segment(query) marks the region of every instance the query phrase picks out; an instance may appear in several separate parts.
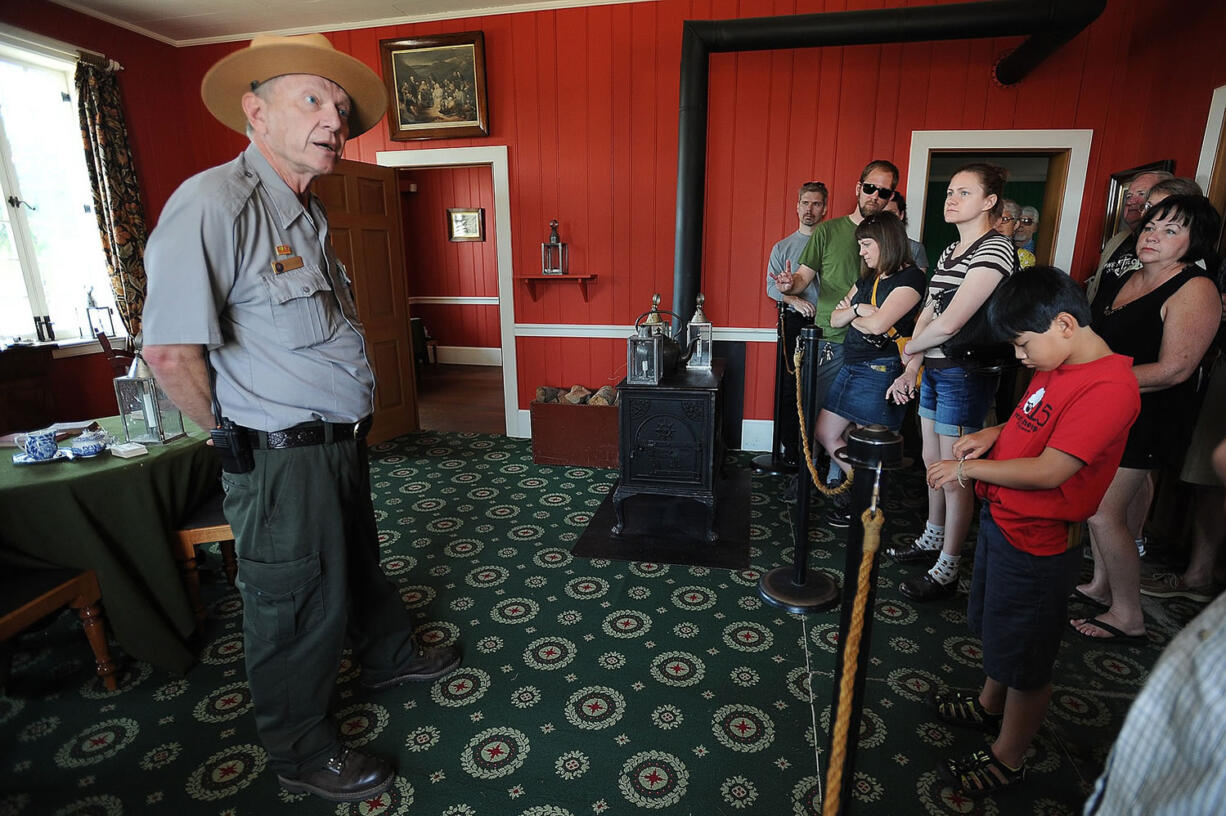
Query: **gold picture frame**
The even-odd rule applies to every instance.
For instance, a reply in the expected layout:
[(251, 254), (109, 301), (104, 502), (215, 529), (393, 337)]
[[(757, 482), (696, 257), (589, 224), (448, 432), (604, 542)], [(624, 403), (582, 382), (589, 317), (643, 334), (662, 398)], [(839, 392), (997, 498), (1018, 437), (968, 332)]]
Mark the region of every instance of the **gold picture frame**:
[(433, 36), (380, 41), (384, 77), (388, 93), (388, 122), (390, 138), (395, 141), (481, 136), (489, 135), (489, 116), (486, 88), (483, 32), (476, 31)]
[(452, 242), (481, 242), (485, 241), (484, 218), (484, 208), (447, 208), (447, 228), (448, 240)]

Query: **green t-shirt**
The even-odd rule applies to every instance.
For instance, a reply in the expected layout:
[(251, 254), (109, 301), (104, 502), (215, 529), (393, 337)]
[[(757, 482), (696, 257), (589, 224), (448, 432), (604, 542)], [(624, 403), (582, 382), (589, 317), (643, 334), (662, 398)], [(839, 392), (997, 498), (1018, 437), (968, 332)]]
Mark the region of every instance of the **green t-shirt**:
[(823, 222), (816, 227), (799, 258), (799, 263), (815, 270), (819, 279), (819, 293), (814, 323), (822, 329), (823, 340), (841, 343), (847, 331), (846, 327), (833, 329), (830, 325), (830, 317), (835, 307), (859, 277), (861, 269), (861, 261), (854, 235), (856, 225), (848, 215), (834, 220)]

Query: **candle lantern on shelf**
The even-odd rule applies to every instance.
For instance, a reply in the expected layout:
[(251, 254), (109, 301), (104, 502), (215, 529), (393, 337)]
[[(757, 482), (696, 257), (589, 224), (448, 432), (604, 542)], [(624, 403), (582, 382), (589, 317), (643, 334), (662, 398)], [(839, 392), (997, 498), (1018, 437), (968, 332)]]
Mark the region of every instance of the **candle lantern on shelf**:
[(567, 244), (561, 241), (558, 231), (559, 222), (553, 219), (549, 223), (551, 231), (547, 242), (542, 243), (542, 275), (566, 275), (568, 267), (568, 253)]
[(185, 435), (182, 414), (157, 383), (148, 365), (138, 353), (135, 357), (126, 375), (114, 379), (114, 384), (119, 410), (123, 423), (126, 441), (147, 444), (163, 444)]

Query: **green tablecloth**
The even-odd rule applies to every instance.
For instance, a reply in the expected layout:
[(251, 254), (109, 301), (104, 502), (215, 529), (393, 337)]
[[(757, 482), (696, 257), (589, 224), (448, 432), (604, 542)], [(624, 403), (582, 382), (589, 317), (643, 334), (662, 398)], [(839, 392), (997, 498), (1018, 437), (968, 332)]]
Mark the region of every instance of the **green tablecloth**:
[[(53, 565), (95, 570), (99, 578), (107, 625), (130, 656), (182, 674), (195, 660), (185, 641), (196, 626), (168, 534), (217, 485), (220, 472), (216, 454), (204, 444), (208, 434), (187, 422), (190, 435), (163, 446), (149, 444), (149, 454), (125, 460), (105, 452), (97, 457), (18, 466), (11, 462), (12, 448), (0, 449), (0, 561), (30, 565)], [(122, 441), (124, 432), (118, 416), (100, 420), (103, 427)]]

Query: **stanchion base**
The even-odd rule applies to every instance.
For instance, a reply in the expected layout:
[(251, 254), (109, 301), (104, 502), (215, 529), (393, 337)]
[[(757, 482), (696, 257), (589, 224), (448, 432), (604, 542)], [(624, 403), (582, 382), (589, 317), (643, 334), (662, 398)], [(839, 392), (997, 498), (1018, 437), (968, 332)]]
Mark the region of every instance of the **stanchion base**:
[(751, 463), (753, 472), (758, 475), (780, 475), (791, 474), (797, 472), (797, 466), (787, 464), (783, 459), (772, 454), (763, 454), (752, 458)]
[(761, 576), (759, 584), (759, 593), (763, 600), (772, 605), (796, 614), (804, 614), (822, 611), (835, 607), (840, 603), (841, 592), (836, 583), (826, 574), (808, 569), (805, 585), (797, 585), (793, 581), (795, 571), (794, 567), (779, 567)]

